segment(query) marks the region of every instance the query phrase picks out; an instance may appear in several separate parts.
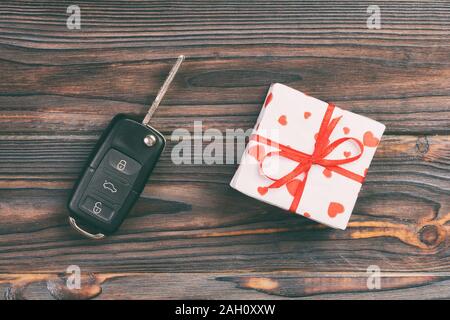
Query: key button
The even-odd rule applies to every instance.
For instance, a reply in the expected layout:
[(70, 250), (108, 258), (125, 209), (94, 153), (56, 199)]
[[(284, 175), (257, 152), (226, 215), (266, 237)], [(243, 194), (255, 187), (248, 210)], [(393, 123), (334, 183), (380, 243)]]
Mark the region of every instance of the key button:
[(127, 161), (123, 159), (121, 159), (117, 164), (116, 166), (115, 164), (116, 169), (122, 172), (125, 171), (127, 165)]
[(102, 201), (94, 198), (90, 196), (86, 196), (86, 197), (81, 207), (85, 210), (105, 220), (109, 221), (112, 217), (114, 213), (114, 210), (107, 205)]
[(99, 193), (109, 199), (114, 203), (120, 204), (125, 200), (128, 194), (131, 189), (131, 185), (126, 183), (120, 179), (115, 178), (108, 174), (99, 170), (94, 174), (94, 175), (88, 189), (90, 192)]
[(138, 162), (122, 153), (114, 149), (112, 149), (108, 152), (107, 157), (109, 166), (113, 168), (116, 171), (129, 176), (133, 176), (139, 172), (141, 168), (141, 166)]

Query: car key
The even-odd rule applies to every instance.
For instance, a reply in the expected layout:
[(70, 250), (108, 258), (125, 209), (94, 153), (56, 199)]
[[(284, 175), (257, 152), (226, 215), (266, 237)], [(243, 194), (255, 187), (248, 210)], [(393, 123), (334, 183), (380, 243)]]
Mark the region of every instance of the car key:
[(150, 120), (164, 96), (184, 59), (182, 54), (175, 63), (147, 113), (142, 123), (121, 114), (114, 118), (102, 135), (90, 156), (87, 166), (75, 186), (68, 203), (69, 215), (69, 221), (72, 227), (84, 236), (93, 239), (101, 239), (117, 230), (131, 209), (143, 190), (148, 179), (165, 146), (165, 138), (161, 133), (149, 125)]

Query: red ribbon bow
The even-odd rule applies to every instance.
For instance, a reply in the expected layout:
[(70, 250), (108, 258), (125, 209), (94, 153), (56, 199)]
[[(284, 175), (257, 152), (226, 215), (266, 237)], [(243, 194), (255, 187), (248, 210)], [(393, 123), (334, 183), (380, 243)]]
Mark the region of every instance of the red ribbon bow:
[[(273, 141), (257, 134), (252, 135), (251, 140), (259, 142), (276, 148), (280, 151), (272, 151), (262, 157), (259, 161), (260, 168), (265, 176), (274, 182), (265, 188), (279, 188), (288, 183), (304, 172), (304, 178), (299, 184), (295, 191), (294, 198), (289, 210), (293, 212), (296, 212), (305, 187), (309, 171), (312, 165), (320, 165), (331, 171), (333, 171), (362, 184), (364, 177), (338, 166), (340, 165), (353, 162), (359, 159), (363, 153), (364, 149), (363, 143), (358, 139), (351, 137), (344, 137), (330, 143), (329, 138), (342, 116), (331, 119), (335, 106), (329, 103), (317, 136), (313, 153), (310, 155)], [(276, 155), (292, 160), (299, 163), (291, 172), (278, 179), (274, 179), (264, 173), (263, 166), (264, 159)], [(355, 156), (343, 159), (329, 160), (325, 159), (328, 155), (340, 145), (348, 141), (354, 141), (358, 146), (360, 150), (359, 154)]]

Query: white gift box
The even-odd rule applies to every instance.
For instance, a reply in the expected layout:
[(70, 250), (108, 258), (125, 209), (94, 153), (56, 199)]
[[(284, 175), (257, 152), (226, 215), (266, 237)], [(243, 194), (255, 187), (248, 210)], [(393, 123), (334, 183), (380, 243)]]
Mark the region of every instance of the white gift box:
[(250, 140), (243, 155), (239, 166), (230, 184), (235, 189), (249, 196), (290, 211), (335, 228), (344, 230), (348, 223), (363, 181), (385, 128), (383, 124), (363, 116), (339, 108), (281, 84), (277, 83), (270, 87)]

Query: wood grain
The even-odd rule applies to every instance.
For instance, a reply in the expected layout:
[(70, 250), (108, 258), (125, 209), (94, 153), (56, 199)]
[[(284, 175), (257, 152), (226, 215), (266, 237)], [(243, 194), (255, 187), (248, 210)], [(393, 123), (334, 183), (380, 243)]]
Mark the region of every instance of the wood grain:
[[(446, 1), (377, 1), (382, 13), (382, 29), (369, 31), (366, 26), (368, 1), (115, 1), (76, 1), (82, 11), (82, 30), (66, 29), (66, 4), (54, 1), (2, 1), (0, 2), (0, 257), (0, 290), (6, 299), (226, 298), (251, 299), (374, 299), (393, 298), (449, 299), (450, 253), (450, 4)], [(280, 82), (387, 124), (387, 128), (362, 190), (347, 231), (332, 230), (244, 196), (227, 186), (237, 165), (173, 164), (169, 153), (176, 142), (170, 139), (174, 129), (183, 128), (192, 133), (194, 121), (202, 120), (204, 129), (248, 129), (254, 125), (267, 89), (272, 82)], [(152, 123), (170, 138), (169, 144), (134, 210), (117, 234), (100, 243), (82, 239), (67, 225), (66, 201), (72, 187), (100, 133), (117, 112), (142, 117), (178, 53), (188, 56)], [(65, 269), (73, 263), (82, 267), (83, 291), (67, 290)], [(381, 290), (368, 290), (366, 269), (372, 265), (381, 267)], [(236, 149), (235, 143), (227, 143), (226, 150)]]

